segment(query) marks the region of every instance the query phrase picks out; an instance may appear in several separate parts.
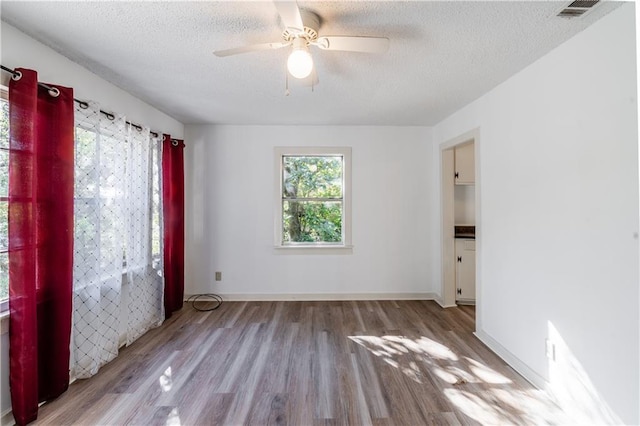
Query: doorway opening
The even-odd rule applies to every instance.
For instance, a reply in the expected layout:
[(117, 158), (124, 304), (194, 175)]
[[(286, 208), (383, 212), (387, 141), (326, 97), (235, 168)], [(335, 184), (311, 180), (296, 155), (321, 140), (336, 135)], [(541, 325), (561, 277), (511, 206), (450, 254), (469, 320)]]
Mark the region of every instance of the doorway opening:
[(479, 130), (477, 129), (442, 144), (440, 148), (441, 170), (441, 228), (442, 274), (441, 303), (442, 307), (465, 306), (475, 306), (475, 308), (463, 308), (471, 313), (475, 313), (477, 327), (480, 305), (480, 298), (477, 262), (478, 257), (476, 225), (479, 221), (479, 191), (477, 167), (478, 157)]

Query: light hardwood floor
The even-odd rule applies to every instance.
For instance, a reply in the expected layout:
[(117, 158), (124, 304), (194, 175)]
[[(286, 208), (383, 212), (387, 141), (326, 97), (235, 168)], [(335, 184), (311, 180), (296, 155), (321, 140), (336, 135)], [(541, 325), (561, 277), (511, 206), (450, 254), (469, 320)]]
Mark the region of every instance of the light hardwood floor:
[(239, 425), (243, 424), (340, 425), (507, 424), (550, 424), (563, 422), (562, 412), (540, 391), (536, 390), (472, 335), (475, 311), (473, 307), (442, 309), (432, 301), (358, 301), (354, 302), (225, 302), (220, 309), (210, 312), (197, 312), (187, 305), (162, 326), (147, 333), (92, 378), (75, 382), (63, 396), (41, 407), (37, 424)]

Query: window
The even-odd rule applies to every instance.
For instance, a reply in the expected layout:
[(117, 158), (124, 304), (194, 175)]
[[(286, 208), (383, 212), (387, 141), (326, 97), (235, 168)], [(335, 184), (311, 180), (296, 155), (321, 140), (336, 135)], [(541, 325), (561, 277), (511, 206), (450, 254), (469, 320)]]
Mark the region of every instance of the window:
[[(161, 142), (156, 138), (148, 139), (146, 134), (133, 129), (128, 135), (124, 127), (105, 119), (96, 122), (80, 119), (76, 120), (75, 135), (75, 168), (74, 211), (75, 259), (80, 263), (88, 265), (92, 259), (100, 259), (99, 270), (110, 274), (114, 266), (114, 259), (121, 259), (123, 273), (129, 269), (144, 268), (150, 256), (153, 267), (157, 269), (161, 264), (161, 229), (160, 180)], [(148, 243), (143, 245), (149, 250), (148, 256), (133, 251), (127, 256), (127, 232), (147, 233)], [(132, 198), (139, 203), (128, 203), (125, 207), (125, 194), (129, 191), (148, 192), (151, 200)], [(134, 225), (125, 223), (124, 214), (136, 218), (148, 218), (148, 227), (140, 220)], [(127, 264), (127, 258), (132, 261), (133, 257), (143, 263)], [(146, 152), (138, 144), (152, 144)], [(76, 115), (83, 118), (84, 112), (77, 108)], [(150, 175), (148, 181), (137, 177)], [(148, 188), (143, 186), (148, 182)], [(94, 273), (96, 268), (90, 268)], [(124, 124), (123, 117), (120, 124)]]
[(2, 86), (0, 89), (0, 172), (0, 311), (5, 311), (8, 307), (9, 278), (8, 263), (8, 184), (9, 142), (9, 115), (8, 92), (6, 88)]
[(152, 265), (154, 269), (160, 270), (162, 265), (163, 260), (161, 256), (163, 252), (163, 232), (162, 211), (163, 207), (161, 203), (161, 186), (162, 172), (161, 168), (162, 160), (162, 140), (157, 140), (153, 139), (154, 147), (152, 148), (151, 169), (151, 191), (152, 195), (151, 202), (151, 247)]
[(276, 246), (289, 248), (326, 247), (351, 247), (350, 194), (350, 182), (351, 148), (337, 148), (279, 147), (276, 150), (277, 195), (276, 204), (276, 227), (275, 234)]
[[(74, 184), (74, 271), (75, 291), (84, 286), (78, 283), (88, 284), (105, 278), (117, 266), (117, 258), (124, 260), (122, 252), (122, 215), (121, 211), (122, 197), (122, 181), (124, 173), (124, 143), (118, 138), (118, 134), (111, 131), (107, 124), (98, 130), (97, 124), (78, 120), (78, 106), (76, 106)], [(97, 258), (99, 263), (94, 263)]]

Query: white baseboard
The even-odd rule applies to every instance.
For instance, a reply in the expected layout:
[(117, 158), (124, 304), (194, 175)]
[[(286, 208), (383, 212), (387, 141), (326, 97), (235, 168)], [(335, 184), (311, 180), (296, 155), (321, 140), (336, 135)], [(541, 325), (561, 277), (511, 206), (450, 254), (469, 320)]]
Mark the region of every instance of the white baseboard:
[(439, 296), (436, 296), (433, 300), (442, 308), (448, 308), (457, 307), (457, 304), (455, 304), (445, 305), (442, 300)]
[(474, 335), (516, 371), (534, 386), (542, 390), (547, 389), (548, 385), (547, 381), (522, 361), (485, 332), (480, 330), (475, 332)]
[[(363, 300), (433, 300), (437, 297), (435, 293), (427, 292), (417, 292), (413, 293), (263, 293), (234, 293), (218, 294), (222, 297), (224, 301), (340, 301)], [(184, 295), (186, 300), (193, 295)]]
[(6, 412), (1, 415), (0, 420), (0, 425), (5, 426), (10, 426), (15, 425), (15, 420), (13, 416), (11, 408), (10, 410), (9, 408)]

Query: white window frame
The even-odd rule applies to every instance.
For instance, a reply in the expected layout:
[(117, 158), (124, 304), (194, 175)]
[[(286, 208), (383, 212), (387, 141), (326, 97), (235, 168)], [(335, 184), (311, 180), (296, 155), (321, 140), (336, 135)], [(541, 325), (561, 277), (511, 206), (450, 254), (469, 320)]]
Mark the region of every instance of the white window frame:
[[(275, 147), (274, 153), (274, 244), (276, 249), (281, 249), (291, 252), (297, 251), (306, 253), (317, 252), (324, 252), (352, 250), (351, 191), (351, 147), (305, 147), (287, 146), (285, 147)], [(342, 215), (342, 241), (338, 243), (308, 243), (286, 244), (282, 239), (283, 213), (282, 209), (283, 167), (283, 156), (343, 156)]]

